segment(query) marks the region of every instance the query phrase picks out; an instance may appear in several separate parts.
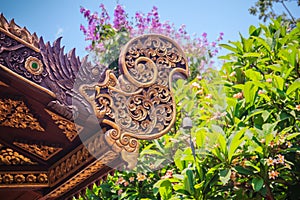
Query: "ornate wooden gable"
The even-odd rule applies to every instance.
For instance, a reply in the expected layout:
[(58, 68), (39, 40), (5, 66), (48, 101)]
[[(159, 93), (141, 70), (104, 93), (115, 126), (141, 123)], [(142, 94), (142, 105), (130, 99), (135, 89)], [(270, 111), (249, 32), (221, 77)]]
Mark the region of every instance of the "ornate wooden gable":
[(88, 62), (86, 56), (81, 60), (75, 56), (75, 49), (66, 55), (60, 45), (60, 38), (51, 44), (15, 24), (13, 20), (9, 23), (1, 14), (0, 19), (0, 199), (12, 200), (19, 199), (67, 199), (78, 193), (105, 176), (115, 167), (126, 165), (130, 168), (135, 166), (138, 153), (138, 140), (148, 140), (158, 138), (169, 131), (175, 120), (175, 104), (171, 89), (171, 83), (173, 74), (177, 73), (188, 76), (187, 62), (181, 49), (174, 41), (161, 35), (145, 35), (132, 39), (122, 49), (119, 59), (120, 75), (116, 77), (113, 72), (100, 66), (95, 66)]

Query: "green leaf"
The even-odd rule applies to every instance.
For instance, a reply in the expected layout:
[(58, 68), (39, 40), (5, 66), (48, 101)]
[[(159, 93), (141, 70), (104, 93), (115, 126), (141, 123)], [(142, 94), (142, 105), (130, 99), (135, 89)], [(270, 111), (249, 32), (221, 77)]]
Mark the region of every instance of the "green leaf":
[(249, 27), (249, 35), (253, 35), (252, 34), (256, 29), (256, 27), (252, 25)]
[(196, 144), (198, 148), (200, 148), (204, 147), (205, 143), (205, 139), (208, 131), (205, 129), (201, 129), (197, 131), (196, 134)]
[(229, 146), (228, 157), (229, 162), (231, 162), (232, 157), (236, 151), (237, 149), (245, 139), (243, 136), (243, 135), (247, 129), (248, 128), (245, 128), (241, 130), (236, 133), (233, 137)]
[(184, 167), (182, 162), (181, 159), (183, 153), (182, 150), (178, 149), (175, 154), (174, 157), (174, 161), (176, 166), (181, 170), (183, 170)]
[(265, 47), (266, 50), (270, 53), (271, 53), (271, 47), (263, 38), (257, 37), (252, 37), (254, 38), (258, 41), (258, 45), (263, 45), (261, 46)]
[(216, 138), (215, 142), (216, 140), (220, 146), (221, 149), (224, 154), (226, 153), (226, 141), (225, 134), (223, 130), (220, 126), (214, 125), (212, 125), (212, 128), (215, 136), (216, 136), (215, 140)]
[(278, 89), (283, 90), (284, 86), (284, 79), (281, 77), (274, 75), (275, 82), (276, 86)]
[(236, 166), (235, 169), (238, 173), (246, 175), (252, 175), (255, 173), (253, 171), (245, 168), (241, 166)]
[(230, 179), (231, 174), (231, 170), (229, 169), (223, 169), (225, 170), (221, 170), (219, 174), (220, 176), (220, 180), (224, 186), (225, 185), (226, 185)]
[(252, 69), (249, 69), (245, 71), (246, 76), (251, 80), (258, 81), (262, 80), (263, 78), (263, 76), (261, 75), (262, 74)]
[(192, 195), (194, 194), (194, 175), (192, 170), (188, 169), (186, 169), (184, 178), (184, 182), (185, 190), (188, 191), (189, 194)]
[(154, 164), (155, 167), (157, 167), (161, 165), (165, 160), (165, 158), (161, 159), (157, 159)]
[(167, 179), (162, 179), (164, 180), (160, 180), (153, 185), (153, 191), (154, 195), (157, 195), (158, 191), (160, 195), (163, 200), (166, 200), (171, 198), (172, 194), (172, 186), (171, 182)]
[(270, 124), (272, 123), (265, 123), (262, 127), (262, 128), (266, 133), (270, 133), (273, 132), (278, 122), (273, 122), (275, 123)]
[(233, 52), (238, 53), (238, 52), (237, 48), (231, 46), (226, 44), (222, 44), (218, 45)]
[(247, 57), (260, 57), (261, 55), (261, 53), (245, 53), (245, 55), (244, 53), (242, 57), (246, 58)]
[(286, 93), (288, 95), (293, 92), (297, 89), (300, 88), (300, 78), (299, 78), (295, 80), (289, 87)]
[(139, 154), (142, 156), (149, 155), (157, 155), (162, 156), (162, 153), (158, 151), (150, 149), (145, 149), (147, 150), (141, 150), (143, 151)]
[(245, 164), (246, 166), (251, 167), (257, 171), (255, 172), (260, 172), (260, 168), (255, 165), (251, 162), (250, 161), (246, 161)]
[(171, 198), (170, 197), (172, 196), (172, 186), (170, 181), (166, 180), (165, 180), (160, 184), (159, 191), (160, 195), (163, 200), (167, 200)]
[(188, 101), (186, 105), (186, 112), (190, 113), (194, 108), (195, 104), (194, 106), (194, 101)]
[(259, 36), (260, 32), (261, 32), (261, 28), (260, 27), (258, 28), (254, 27), (256, 26), (251, 25), (249, 29), (249, 35), (252, 36)]
[(299, 131), (298, 133), (294, 133), (290, 134), (287, 136), (286, 137), (287, 140), (290, 140), (300, 135)]
[(265, 110), (262, 114), (262, 119), (263, 117), (264, 122), (268, 119), (271, 113)]
[(250, 82), (246, 82), (245, 85), (244, 90), (244, 94), (246, 101), (246, 103), (249, 103), (251, 107), (253, 104), (254, 106), (254, 101), (256, 93), (258, 89), (258, 87), (251, 82), (249, 81)]
[(258, 177), (257, 177), (253, 179), (252, 178), (252, 183), (251, 184), (255, 192), (256, 190), (256, 192), (260, 191), (263, 186), (264, 182), (262, 178)]

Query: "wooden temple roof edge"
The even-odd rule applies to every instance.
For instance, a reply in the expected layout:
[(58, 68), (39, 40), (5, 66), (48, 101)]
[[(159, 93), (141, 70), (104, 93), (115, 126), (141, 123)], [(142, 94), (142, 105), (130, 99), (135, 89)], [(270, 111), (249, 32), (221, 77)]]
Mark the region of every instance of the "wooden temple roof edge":
[[(10, 66), (6, 63), (0, 63), (1, 68), (6, 71), (14, 77), (29, 84), (30, 85), (55, 99), (48, 104), (47, 107), (64, 117), (70, 120), (73, 118), (72, 110), (72, 99), (77, 100), (83, 104), (89, 114), (93, 114), (90, 111), (89, 105), (74, 89), (75, 85), (79, 85), (83, 81), (88, 84), (92, 82), (104, 80), (106, 67), (97, 65), (92, 65), (90, 61), (88, 61), (88, 56), (84, 56), (81, 60), (75, 53), (75, 47), (67, 53), (64, 52), (64, 46), (61, 47), (61, 37), (57, 39), (51, 44), (49, 42), (45, 42), (41, 36), (39, 39), (36, 33), (31, 34), (26, 28), (27, 27), (22, 28), (14, 22), (14, 18), (9, 22), (1, 12), (0, 19), (0, 32), (4, 33), (9, 38), (18, 42), (20, 44), (11, 43), (10, 46), (2, 46), (0, 50), (0, 55), (6, 51), (11, 51), (20, 56), (18, 51), (22, 48), (27, 47), (29, 52), (29, 56), (21, 58), (25, 61), (22, 63), (16, 63), (18, 68), (19, 69), (14, 69), (14, 65)], [(38, 69), (32, 69), (30, 65), (34, 63), (38, 65)]]
[(31, 34), (25, 27), (22, 28), (15, 23), (13, 18), (9, 23), (7, 20), (4, 16), (2, 12), (0, 15), (0, 30), (16, 40), (33, 49), (37, 52), (39, 52), (39, 40), (36, 34), (36, 33)]
[[(160, 137), (169, 131), (176, 118), (176, 104), (171, 88), (172, 75), (179, 73), (188, 76), (188, 67), (186, 58), (183, 51), (176, 42), (164, 36), (155, 34), (149, 35), (143, 35), (130, 40), (122, 49), (119, 58), (119, 66), (122, 74), (117, 76), (111, 70), (107, 70), (102, 66), (93, 66), (85, 56), (81, 61), (75, 54), (75, 48), (67, 54), (63, 53), (65, 48), (60, 46), (61, 37), (54, 41), (52, 45), (44, 42), (42, 37), (38, 40), (36, 34), (30, 34), (26, 28), (21, 28), (15, 24), (13, 19), (9, 24), (2, 14), (0, 20), (0, 30), (1, 40), (8, 40), (12, 42), (6, 46), (1, 46), (0, 53), (0, 65), (3, 61), (3, 66), (27, 80), (40, 86), (52, 92), (55, 97), (43, 105), (57, 125), (64, 131), (68, 126), (61, 127), (61, 123), (74, 125), (73, 110), (78, 107), (86, 113), (81, 113), (81, 119), (92, 114), (97, 119), (88, 124), (105, 126), (105, 132), (101, 135), (101, 139), (109, 148), (107, 156), (100, 157), (100, 160), (89, 159), (87, 163), (77, 165), (70, 168), (71, 180), (65, 180), (69, 177), (59, 175), (49, 182), (50, 190), (44, 194), (49, 197), (54, 198), (68, 197), (79, 192), (72, 189), (75, 185), (78, 191), (83, 191), (89, 185), (86, 181), (94, 182), (95, 176), (105, 169), (105, 165), (117, 160), (113, 160), (121, 155), (122, 161), (127, 162), (129, 168), (134, 167), (137, 161), (139, 146), (138, 140), (150, 140)], [(49, 179), (51, 179), (53, 173), (62, 174), (69, 159), (69, 154), (50, 168)], [(18, 68), (14, 69), (15, 63), (2, 58), (12, 53), (22, 57), (17, 64)], [(130, 118), (133, 123), (122, 124), (125, 118)], [(68, 138), (68, 133), (64, 132), (68, 139), (73, 142), (73, 134)], [(0, 72), (4, 77), (8, 74), (0, 68)], [(26, 56), (22, 55), (23, 50), (30, 52)], [(75, 151), (83, 153), (79, 146)], [(32, 94), (25, 91), (26, 95), (31, 96)], [(88, 132), (90, 127), (84, 124)], [(124, 109), (131, 112), (123, 113)], [(76, 130), (72, 125), (72, 129), (68, 131)], [(144, 112), (138, 112), (140, 108)]]

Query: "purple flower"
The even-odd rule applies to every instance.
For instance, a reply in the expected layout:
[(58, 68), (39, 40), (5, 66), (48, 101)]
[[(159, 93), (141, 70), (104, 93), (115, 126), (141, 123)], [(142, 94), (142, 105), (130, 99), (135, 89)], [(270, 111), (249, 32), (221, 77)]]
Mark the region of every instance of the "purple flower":
[(128, 22), (126, 19), (126, 13), (124, 9), (121, 5), (118, 4), (116, 8), (115, 9), (114, 14), (113, 27), (117, 29), (118, 30), (119, 30), (124, 27), (124, 28), (128, 28), (129, 27)]
[(91, 15), (91, 11), (81, 7), (80, 11), (88, 21), (88, 25), (86, 27), (80, 24), (80, 30), (85, 34), (85, 39), (90, 41), (92, 43), (85, 48), (90, 51), (94, 51), (101, 54), (106, 52), (103, 40), (100, 35), (104, 29), (104, 25), (108, 25), (109, 27), (113, 27), (116, 32), (124, 29), (129, 32), (131, 38), (132, 37), (146, 33), (159, 33), (170, 37), (176, 40), (187, 54), (190, 65), (198, 69), (200, 73), (205, 69), (213, 65), (211, 58), (217, 54), (220, 48), (217, 43), (223, 39), (224, 32), (221, 32), (216, 40), (212, 42), (208, 41), (207, 34), (204, 32), (200, 37), (196, 35), (189, 35), (186, 29), (186, 25), (181, 25), (178, 29), (174, 24), (167, 21), (161, 22), (157, 7), (153, 7), (150, 12), (146, 13), (136, 12), (133, 21), (128, 21), (128, 17), (124, 9), (124, 7), (119, 4), (115, 7), (113, 20), (112, 21), (103, 3), (99, 5), (100, 13), (95, 12)]
[(90, 15), (90, 10), (86, 10), (84, 13), (84, 17), (88, 18)]
[(86, 35), (86, 31), (87, 32), (85, 27), (81, 24), (80, 26), (80, 30), (83, 31), (84, 35)]
[(186, 35), (187, 33), (185, 29), (186, 27), (186, 25), (182, 24), (179, 29), (179, 33), (183, 35)]
[(85, 8), (81, 6), (80, 9), (80, 13), (84, 13), (86, 9)]
[(224, 33), (222, 32), (220, 32), (220, 34), (217, 40), (218, 41), (224, 40), (223, 39)]
[(99, 6), (101, 9), (100, 22), (99, 22), (101, 25), (108, 24), (110, 19), (110, 17), (104, 5), (105, 4), (100, 4), (100, 6)]

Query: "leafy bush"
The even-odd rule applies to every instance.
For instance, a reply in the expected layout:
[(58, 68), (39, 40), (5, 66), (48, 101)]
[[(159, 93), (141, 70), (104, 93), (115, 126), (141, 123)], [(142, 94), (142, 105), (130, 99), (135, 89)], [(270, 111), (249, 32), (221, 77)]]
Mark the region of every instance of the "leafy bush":
[[(171, 133), (154, 142), (145, 142), (141, 154), (145, 156), (154, 154), (163, 155), (160, 145), (179, 145), (173, 158), (173, 163), (157, 171), (144, 174), (136, 174), (125, 172), (117, 172), (99, 186), (90, 191), (82, 198), (91, 199), (252, 199), (298, 199), (300, 195), (300, 132), (299, 128), (300, 100), (299, 90), (300, 86), (300, 50), (299, 46), (300, 38), (300, 24), (291, 29), (289, 25), (278, 18), (268, 25), (250, 26), (248, 37), (240, 36), (240, 41), (230, 42), (221, 46), (231, 52), (227, 55), (219, 58), (227, 60), (220, 71), (209, 69), (199, 76), (195, 75), (191, 81), (178, 80), (175, 88), (178, 113), (178, 119), (174, 128)], [(187, 116), (194, 122), (191, 130), (185, 130), (181, 128), (182, 119)], [(186, 144), (183, 149), (179, 144)]]
[[(169, 194), (161, 194), (162, 199), (298, 199), (300, 195), (299, 189), (300, 185), (300, 146), (299, 115), (300, 111), (299, 98), (300, 79), (299, 67), (300, 51), (299, 47), (300, 37), (300, 24), (290, 31), (288, 24), (283, 23), (279, 19), (274, 21), (268, 26), (262, 25), (258, 27), (250, 26), (248, 38), (241, 36), (241, 41), (221, 45), (232, 52), (220, 58), (228, 60), (220, 71), (215, 73), (209, 72), (205, 79), (185, 85), (179, 84), (177, 100), (181, 102), (182, 107), (194, 121), (194, 126), (190, 132), (195, 140), (191, 142), (191, 147), (183, 151), (177, 150), (174, 161), (180, 173), (174, 174), (172, 178), (158, 181), (155, 185), (156, 188), (165, 187), (172, 187)], [(227, 104), (224, 112), (221, 110)]]

